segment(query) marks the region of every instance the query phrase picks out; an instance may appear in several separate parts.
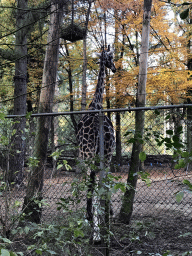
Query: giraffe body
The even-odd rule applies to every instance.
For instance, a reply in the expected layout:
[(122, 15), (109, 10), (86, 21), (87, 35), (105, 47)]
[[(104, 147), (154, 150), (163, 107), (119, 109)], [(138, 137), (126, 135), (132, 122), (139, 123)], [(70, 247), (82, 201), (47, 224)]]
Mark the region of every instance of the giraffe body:
[[(77, 139), (79, 147), (79, 157), (82, 159), (94, 158), (99, 152), (99, 113), (88, 113), (83, 115), (78, 125), (77, 130)], [(116, 72), (116, 69), (114, 65), (113, 60), (112, 52), (108, 50), (108, 51), (103, 50), (101, 54), (97, 54), (100, 58), (100, 68), (96, 90), (93, 98), (89, 106), (89, 110), (101, 110), (102, 108), (103, 99), (104, 85), (105, 67), (110, 68), (114, 72)], [(115, 144), (115, 139), (113, 126), (111, 120), (106, 116), (104, 116), (104, 156), (108, 163), (109, 163), (114, 150)]]
[[(77, 139), (79, 147), (79, 157), (84, 160), (89, 159), (93, 159), (93, 161), (98, 154), (99, 156), (99, 113), (87, 113), (82, 116), (77, 127)], [(96, 89), (92, 100), (89, 106), (89, 110), (101, 110), (102, 108), (104, 87), (104, 83), (105, 67), (111, 69), (113, 73), (116, 72), (116, 69), (113, 62), (113, 58), (112, 53), (108, 47), (108, 51), (102, 50), (101, 54), (97, 54), (100, 58), (100, 67)], [(103, 125), (104, 149), (104, 155), (105, 165), (109, 165), (113, 153), (115, 148), (115, 139), (113, 126), (111, 120), (104, 114)], [(93, 201), (97, 201), (98, 203), (98, 199), (95, 195), (94, 200), (90, 197), (87, 198), (87, 219), (93, 223), (94, 232), (93, 239), (100, 240), (98, 220), (98, 214), (93, 213)], [(94, 192), (94, 187), (97, 182), (95, 178), (95, 170), (91, 170), (90, 177), (90, 183), (88, 187), (88, 193), (93, 196)]]
[[(84, 115), (81, 119), (78, 125), (78, 133), (77, 137), (79, 141), (79, 157), (82, 159), (94, 159), (99, 153), (99, 113), (91, 113)], [(103, 119), (104, 127), (103, 126), (104, 134), (104, 155), (106, 162), (106, 163), (110, 163), (111, 159), (115, 146), (115, 139), (113, 127), (111, 120), (106, 116), (104, 114), (104, 121)], [(80, 139), (80, 137), (82, 138), (84, 139)]]

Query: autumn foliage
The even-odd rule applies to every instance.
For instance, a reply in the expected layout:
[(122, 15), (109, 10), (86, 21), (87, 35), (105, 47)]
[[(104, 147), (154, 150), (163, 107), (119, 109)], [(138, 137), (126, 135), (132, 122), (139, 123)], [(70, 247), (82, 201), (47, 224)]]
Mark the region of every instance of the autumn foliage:
[[(123, 1), (111, 0), (102, 0), (98, 1), (94, 1), (92, 5), (87, 38), (87, 57), (88, 61), (87, 70), (87, 106), (96, 87), (99, 66), (93, 52), (99, 52), (102, 44), (106, 46), (109, 44), (115, 49), (114, 55), (117, 71), (114, 75), (110, 73), (107, 74), (107, 94), (104, 100), (104, 107), (107, 107), (106, 99), (110, 100), (110, 108), (125, 107), (136, 104), (136, 95), (138, 79), (140, 49), (143, 15), (143, 0), (137, 0), (133, 1), (127, 0)], [(189, 92), (192, 85), (191, 77), (192, 73), (189, 63), (192, 55), (190, 46), (192, 34), (191, 27), (189, 23), (189, 16), (184, 20), (180, 19), (179, 14), (190, 7), (184, 5), (178, 6), (182, 1), (172, 1), (172, 5), (164, 1), (154, 0), (152, 8), (150, 41), (148, 65), (148, 72), (146, 93), (148, 105), (167, 104), (176, 104), (185, 103), (191, 96)], [(59, 110), (68, 110), (69, 102), (73, 94), (73, 99), (74, 109), (80, 110), (82, 80), (83, 58), (82, 50), (83, 46), (82, 41), (72, 43), (61, 39), (60, 56), (58, 78), (59, 93), (55, 98), (55, 103), (61, 103)], [(38, 107), (38, 100), (39, 90), (42, 84), (42, 75), (44, 58), (49, 20), (48, 10), (43, 8), (44, 0), (29, 1), (29, 2), (29, 11), (32, 15), (36, 9), (42, 13), (40, 21), (36, 22), (28, 34), (28, 98), (32, 99), (34, 105)], [(1, 37), (0, 41), (2, 51), (14, 49), (15, 13), (15, 2), (11, 0), (7, 1), (2, 1), (3, 8), (0, 14), (2, 22), (1, 29)], [(13, 96), (13, 89), (14, 61), (7, 60), (2, 53), (0, 58), (1, 70), (1, 83), (0, 92), (1, 100), (10, 100)], [(82, 19), (83, 15), (81, 6), (75, 1), (77, 8), (75, 10), (74, 18)], [(69, 83), (68, 79), (69, 69), (72, 75), (72, 91), (69, 92)], [(65, 6), (66, 10), (64, 14), (70, 16), (71, 6)], [(66, 54), (65, 43), (68, 47), (69, 54)], [(189, 10), (187, 15), (191, 15)]]

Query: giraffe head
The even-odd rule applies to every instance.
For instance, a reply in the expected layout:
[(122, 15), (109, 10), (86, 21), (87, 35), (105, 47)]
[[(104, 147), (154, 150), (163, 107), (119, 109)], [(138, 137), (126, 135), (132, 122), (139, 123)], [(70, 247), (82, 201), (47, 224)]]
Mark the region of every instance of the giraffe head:
[(106, 51), (104, 48), (104, 46), (102, 51), (101, 53), (97, 53), (97, 56), (99, 56), (101, 65), (102, 63), (114, 73), (116, 72), (116, 68), (113, 61), (113, 50), (110, 50), (110, 46), (108, 46), (108, 50)]

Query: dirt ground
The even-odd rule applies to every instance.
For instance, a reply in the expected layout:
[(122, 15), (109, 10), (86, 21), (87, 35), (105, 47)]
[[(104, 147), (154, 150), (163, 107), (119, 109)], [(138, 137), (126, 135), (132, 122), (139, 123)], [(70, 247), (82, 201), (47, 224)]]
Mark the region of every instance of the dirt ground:
[[(118, 217), (121, 206), (121, 200), (123, 193), (119, 191), (112, 196), (112, 207), (114, 213), (111, 224), (113, 235), (111, 242), (110, 255), (114, 256), (123, 255), (154, 255), (159, 256), (168, 251), (170, 251), (170, 255), (181, 255), (187, 251), (191, 251), (191, 254), (185, 254), (188, 255), (192, 255), (192, 232), (192, 194), (188, 191), (186, 186), (181, 182), (185, 179), (192, 181), (192, 175), (182, 170), (171, 170), (170, 168), (160, 167), (153, 168), (147, 167), (146, 170), (150, 175), (151, 185), (148, 187), (145, 182), (139, 179), (138, 181), (135, 199), (134, 208), (131, 225), (127, 226), (123, 225), (119, 222)], [(60, 176), (59, 181), (51, 181), (48, 179), (45, 183), (45, 190), (49, 190), (48, 186), (51, 186), (51, 191), (57, 191), (55, 195), (56, 198), (68, 194), (70, 189), (68, 185), (77, 176), (66, 173)], [(128, 170), (127, 167), (123, 167), (121, 173), (114, 173), (115, 176), (121, 176), (121, 181), (126, 182), (128, 174)], [(175, 194), (180, 191), (184, 191), (184, 196), (180, 203), (176, 202)], [(62, 191), (57, 188), (62, 182), (65, 182)], [(82, 206), (86, 206), (86, 198), (82, 202)], [(53, 198), (53, 195), (49, 194), (49, 198)]]
[[(134, 215), (130, 227), (125, 227), (118, 223), (114, 224), (115, 235), (112, 239), (111, 250), (111, 256), (136, 255), (156, 255), (160, 256), (164, 253), (169, 251), (169, 255), (179, 256), (188, 251), (191, 251), (191, 254), (185, 254), (188, 255), (192, 255), (192, 237), (189, 235), (184, 235), (192, 231), (192, 221), (189, 219), (173, 216), (161, 216), (157, 217), (149, 216), (143, 216), (141, 219), (141, 216)], [(130, 240), (130, 235), (132, 237)]]
[[(149, 166), (145, 169), (150, 175), (151, 185), (148, 187), (145, 182), (139, 179), (135, 197), (134, 209), (131, 224), (127, 226), (121, 223), (118, 218), (119, 212), (121, 208), (121, 200), (123, 193), (119, 191), (112, 196), (112, 206), (114, 214), (111, 221), (111, 229), (113, 234), (111, 237), (110, 256), (139, 255), (154, 255), (159, 256), (168, 255), (179, 256), (188, 251), (191, 253), (184, 255), (192, 255), (192, 195), (182, 181), (187, 178), (192, 183), (192, 174), (187, 173), (183, 170), (171, 170), (170, 168), (160, 167), (150, 168)], [(82, 177), (74, 173), (62, 172), (55, 178), (51, 178), (50, 169), (45, 173), (44, 188), (44, 198), (49, 205), (44, 207), (42, 219), (43, 222), (49, 222), (61, 214), (57, 210), (57, 202), (62, 197), (67, 197), (71, 195), (71, 185), (74, 180), (80, 181)], [(24, 190), (14, 191), (11, 192), (12, 199), (17, 200), (22, 204), (25, 192)], [(121, 176), (120, 180), (125, 183), (128, 173), (128, 169), (125, 165), (119, 173), (114, 173), (115, 176)], [(178, 191), (184, 191), (184, 196), (180, 203), (177, 202), (175, 196)], [(86, 207), (86, 196), (85, 192), (82, 196), (81, 207)], [(3, 202), (1, 204), (1, 211), (4, 209)], [(102, 254), (94, 253), (94, 256)], [(169, 251), (171, 253), (162, 254)], [(74, 212), (77, 209), (73, 208)]]
[[(111, 248), (111, 255), (115, 256), (132, 255), (154, 255), (159, 256), (164, 254), (162, 253), (170, 252), (164, 255), (171, 255), (175, 256), (186, 255), (192, 255), (192, 192), (188, 191), (186, 186), (181, 182), (186, 179), (192, 182), (192, 175), (182, 170), (172, 170), (168, 168), (161, 167), (162, 168), (149, 168), (145, 170), (150, 174), (151, 185), (147, 187), (144, 181), (138, 180), (132, 219), (130, 226), (122, 225), (118, 220), (113, 223), (111, 228), (115, 230)], [(184, 196), (179, 204), (176, 200), (176, 193), (183, 190)], [(126, 180), (127, 179), (127, 175), (125, 173), (120, 175)], [(114, 207), (117, 200), (112, 199)], [(116, 211), (116, 215), (118, 218), (118, 211)], [(119, 209), (116, 204), (116, 208)]]

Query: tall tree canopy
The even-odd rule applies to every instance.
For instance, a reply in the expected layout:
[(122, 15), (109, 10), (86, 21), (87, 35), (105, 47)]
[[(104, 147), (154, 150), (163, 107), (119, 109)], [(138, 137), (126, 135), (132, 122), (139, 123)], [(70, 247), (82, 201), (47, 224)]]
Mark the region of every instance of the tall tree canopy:
[[(92, 95), (96, 82), (98, 66), (92, 53), (99, 50), (103, 41), (107, 44), (115, 44), (116, 52), (116, 64), (118, 71), (116, 75), (118, 83), (110, 80), (110, 73), (109, 78), (110, 89), (107, 96), (110, 100), (110, 106), (114, 107), (121, 96), (120, 107), (126, 106), (135, 102), (136, 91), (141, 38), (142, 16), (143, 0), (131, 1), (126, 0), (121, 2), (116, 0), (108, 1), (99, 0), (101, 1), (93, 1), (91, 11), (91, 18), (88, 24), (87, 45), (87, 100), (89, 103), (89, 95)], [(151, 32), (149, 54), (149, 74), (147, 84), (147, 104), (162, 104), (165, 102), (173, 104), (178, 103), (185, 102), (187, 95), (186, 91), (191, 87), (190, 73), (187, 69), (187, 60), (191, 53), (189, 52), (188, 43), (191, 37), (191, 26), (188, 25), (189, 21), (189, 16), (184, 20), (179, 19), (179, 14), (188, 9), (188, 5), (177, 6), (181, 1), (172, 1), (175, 5), (167, 3), (164, 1), (155, 0), (152, 7), (151, 28)], [(28, 4), (28, 21), (31, 25), (28, 31), (28, 37), (27, 41), (28, 47), (28, 85), (27, 90), (28, 96), (32, 101), (35, 108), (38, 104), (39, 88), (41, 85), (43, 62), (45, 54), (46, 38), (50, 8), (50, 2), (41, 0), (35, 1), (30, 0)], [(0, 11), (1, 19), (0, 55), (1, 75), (0, 80), (1, 84), (0, 91), (1, 100), (7, 100), (13, 98), (13, 87), (14, 63), (16, 56), (14, 52), (15, 34), (15, 15), (17, 8), (14, 0), (1, 1)], [(59, 83), (60, 91), (59, 98), (55, 100), (60, 102), (66, 99), (65, 104), (60, 104), (62, 110), (67, 109), (71, 94), (68, 90), (68, 77), (67, 68), (69, 64), (68, 60), (72, 57), (71, 67), (71, 71), (73, 75), (73, 91), (74, 109), (80, 109), (82, 76), (83, 66), (83, 41), (75, 42), (66, 41), (68, 46), (69, 56), (65, 54), (64, 40), (61, 40), (59, 72)], [(74, 19), (85, 21), (84, 11), (78, 1), (74, 1), (75, 5), (75, 12)], [(64, 16), (69, 20), (71, 16), (71, 1), (66, 6), (66, 10)], [(115, 26), (118, 36), (115, 43)], [(13, 107), (12, 102), (14, 101), (9, 101), (10, 109)]]

